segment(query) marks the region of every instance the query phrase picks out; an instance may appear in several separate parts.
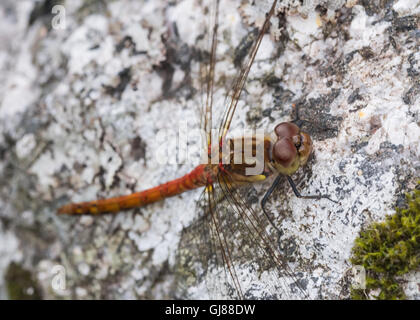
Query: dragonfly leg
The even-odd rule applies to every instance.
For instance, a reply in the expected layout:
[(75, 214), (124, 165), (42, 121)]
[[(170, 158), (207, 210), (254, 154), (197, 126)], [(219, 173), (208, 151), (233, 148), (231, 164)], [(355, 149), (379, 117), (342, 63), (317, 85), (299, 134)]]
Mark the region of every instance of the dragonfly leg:
[(316, 200), (323, 199), (321, 198), (327, 199), (335, 203), (339, 203), (336, 201), (331, 199), (329, 195), (301, 195), (292, 179), (291, 178), (290, 176), (287, 176), (288, 181), (293, 190), (293, 191), (296, 196), (296, 197), (306, 199), (318, 199)]
[(308, 121), (300, 119), (299, 114), (299, 107), (298, 105), (294, 105), (295, 115), (295, 117), (291, 122), (295, 124), (300, 128), (301, 128), (301, 127), (305, 121), (306, 122)]
[(300, 128), (302, 128), (302, 125), (306, 123), (306, 124), (310, 124), (314, 125), (314, 123), (310, 121), (306, 120), (300, 118), (299, 113), (299, 106), (297, 105), (294, 106), (295, 112), (295, 117), (291, 122), (295, 124)]
[(279, 232), (280, 235), (282, 233), (274, 223), (268, 214), (268, 213), (265, 208), (266, 203), (268, 199), (271, 195), (272, 193), (277, 187), (281, 180), (281, 175), (278, 175), (273, 183), (265, 194), (262, 200), (261, 201), (261, 206), (263, 211), (270, 223), (277, 232)]

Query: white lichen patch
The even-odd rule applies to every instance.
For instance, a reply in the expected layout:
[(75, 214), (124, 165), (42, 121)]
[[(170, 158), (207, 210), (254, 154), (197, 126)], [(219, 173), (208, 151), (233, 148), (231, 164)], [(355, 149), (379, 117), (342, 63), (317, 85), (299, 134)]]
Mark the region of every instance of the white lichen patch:
[(393, 4), (393, 8), (398, 14), (402, 16), (410, 14), (415, 15), (420, 13), (420, 4), (418, 1), (414, 0), (398, 0)]
[[(3, 8), (0, 12), (2, 24), (0, 28), (1, 48), (1, 56), (0, 97), (1, 102), (0, 107), (0, 118), (6, 120), (17, 113), (25, 111), (30, 104), (35, 102), (39, 95), (40, 89), (33, 85), (37, 75), (35, 66), (32, 63), (31, 44), (38, 40), (40, 36), (40, 30), (31, 30), (26, 34), (27, 21), (32, 5), (30, 1), (21, 1), (15, 5), (5, 2)], [(10, 10), (15, 14), (8, 16), (7, 6), (12, 6), (14, 10)]]
[(17, 142), (16, 147), (16, 154), (18, 158), (22, 159), (26, 157), (32, 152), (36, 145), (36, 143), (35, 138), (33, 134), (26, 134)]
[(0, 264), (0, 299), (8, 299), (5, 280), (5, 274), (7, 269), (9, 265), (12, 261), (16, 262), (20, 262), (22, 259), (22, 253), (19, 247), (19, 241), (17, 237), (13, 233), (9, 231), (5, 231), (0, 224), (0, 257), (1, 255)]
[(307, 45), (312, 42), (312, 37), (320, 37), (321, 28), (319, 15), (315, 12), (311, 12), (307, 17), (302, 17), (301, 15), (297, 15), (288, 17), (288, 22), (287, 26), (291, 39), (301, 47), (305, 47)]

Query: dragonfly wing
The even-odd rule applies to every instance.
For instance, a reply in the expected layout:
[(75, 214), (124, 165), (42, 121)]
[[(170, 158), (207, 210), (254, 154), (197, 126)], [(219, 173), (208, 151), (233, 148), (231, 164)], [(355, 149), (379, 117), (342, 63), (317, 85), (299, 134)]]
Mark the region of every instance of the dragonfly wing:
[(210, 13), (208, 14), (209, 20), (207, 24), (207, 33), (212, 34), (208, 39), (209, 41), (201, 52), (201, 59), (199, 71), (200, 79), (201, 99), (202, 97), (201, 106), (201, 127), (205, 131), (206, 137), (206, 146), (211, 146), (212, 114), (213, 98), (215, 77), (216, 57), (216, 53), (218, 41), (217, 37), (219, 25), (218, 20), (220, 0), (216, 0), (209, 8)]
[[(231, 264), (236, 271), (245, 298), (264, 298), (268, 299), (291, 298), (308, 298), (308, 293), (302, 285), (298, 276), (299, 272), (293, 272), (289, 266), (287, 261), (281, 254), (278, 245), (279, 233), (267, 233), (272, 228), (268, 219), (260, 210), (253, 210), (252, 205), (248, 203), (244, 194), (249, 191), (249, 187), (236, 188), (233, 180), (228, 172), (220, 172), (219, 177), (219, 184), (225, 199), (225, 216), (220, 216), (221, 224), (227, 226), (222, 229), (227, 242), (232, 244), (231, 253)], [(253, 277), (256, 283), (250, 284), (248, 280)]]
[(267, 14), (266, 18), (261, 28), (255, 41), (252, 46), (250, 51), (247, 57), (243, 63), (239, 74), (235, 80), (230, 92), (228, 96), (230, 95), (230, 102), (228, 108), (226, 109), (224, 117), (219, 129), (219, 136), (220, 142), (224, 139), (227, 134), (231, 124), (232, 120), (234, 114), (241, 94), (243, 89), (251, 67), (253, 63), (264, 35), (269, 27), (271, 17), (274, 15), (275, 9), (277, 4), (277, 0), (274, 0), (270, 10)]
[(237, 291), (232, 285), (232, 276), (227, 267), (226, 260), (227, 253), (226, 246), (220, 236), (220, 226), (215, 212), (218, 201), (222, 200), (223, 194), (221, 190), (209, 185), (203, 193), (198, 203), (200, 207), (203, 207), (202, 214), (188, 227), (183, 230), (180, 243), (178, 250), (176, 265), (177, 287), (175, 291), (175, 297), (183, 299), (200, 298), (206, 297), (210, 299), (235, 298), (240, 298)]
[[(198, 298), (207, 297), (211, 299), (272, 299), (307, 298), (308, 294), (301, 284), (299, 278), (290, 268), (285, 258), (281, 256), (278, 246), (278, 234), (267, 233), (272, 228), (266, 216), (257, 210), (253, 210), (252, 206), (244, 195), (252, 190), (252, 186), (248, 187), (234, 188), (233, 182), (228, 173), (220, 173), (218, 184), (208, 186), (200, 200), (207, 203), (202, 215), (189, 227), (184, 230), (182, 236), (177, 258), (177, 265), (178, 285), (177, 298)], [(250, 197), (255, 198), (252, 202), (258, 202), (258, 197)]]

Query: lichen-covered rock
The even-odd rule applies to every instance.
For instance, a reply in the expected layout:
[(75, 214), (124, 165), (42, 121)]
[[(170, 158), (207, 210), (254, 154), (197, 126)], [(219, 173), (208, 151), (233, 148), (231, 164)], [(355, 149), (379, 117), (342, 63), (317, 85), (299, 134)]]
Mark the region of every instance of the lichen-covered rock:
[[(37, 282), (36, 294), (44, 298), (122, 298), (173, 298), (178, 286), (192, 286), (196, 283), (176, 269), (182, 230), (189, 226), (202, 208), (197, 202), (202, 191), (193, 191), (147, 207), (111, 216), (91, 217), (57, 217), (56, 209), (65, 203), (126, 194), (150, 187), (185, 174), (194, 167), (193, 161), (176, 162), (176, 140), (179, 126), (187, 122), (189, 130), (199, 129), (202, 98), (199, 69), (206, 60), (206, 48), (211, 21), (206, 1), (193, 0), (167, 1), (19, 1), (5, 0), (0, 5), (0, 297), (6, 298), (6, 272), (12, 262), (20, 266)], [(296, 105), (305, 128), (313, 136), (315, 155), (309, 165), (294, 176), (303, 194), (327, 193), (340, 202), (298, 200), (285, 182), (267, 205), (283, 233), (279, 247), (289, 257), (291, 267), (298, 271), (310, 298), (332, 299), (349, 297), (349, 259), (355, 238), (362, 226), (384, 219), (414, 186), (420, 174), (420, 130), (419, 126), (420, 92), (420, 3), (414, 0), (364, 1), (320, 1), (301, 6), (301, 1), (280, 1), (268, 35), (264, 38), (239, 103), (233, 126), (273, 129), (278, 122), (291, 120)], [(272, 1), (245, 1), (223, 0), (220, 7), (219, 41), (214, 98), (215, 122), (225, 109), (224, 100), (257, 28), (261, 26)], [(419, 299), (418, 274), (411, 272), (405, 294), (408, 298)], [(266, 278), (255, 276), (251, 285), (252, 297), (263, 298)], [(184, 297), (206, 298), (208, 293), (198, 285)], [(255, 187), (252, 197), (260, 200), (269, 186), (268, 182)], [(300, 297), (292, 291), (287, 294), (278, 293), (278, 297)], [(65, 284), (59, 281), (64, 272)], [(61, 11), (65, 18), (57, 19)]]

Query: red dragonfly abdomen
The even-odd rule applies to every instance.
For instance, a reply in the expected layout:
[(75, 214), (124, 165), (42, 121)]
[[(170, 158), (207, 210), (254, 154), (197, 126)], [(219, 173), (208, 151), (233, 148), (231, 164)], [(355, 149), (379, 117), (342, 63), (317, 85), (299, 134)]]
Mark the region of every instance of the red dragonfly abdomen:
[(212, 181), (212, 170), (208, 170), (208, 165), (199, 165), (189, 173), (182, 177), (143, 191), (124, 196), (79, 203), (72, 203), (65, 205), (58, 209), (59, 214), (81, 215), (86, 214), (93, 214), (93, 215), (120, 211), (143, 206), (152, 203), (183, 193), (183, 192), (205, 186), (208, 180)]

